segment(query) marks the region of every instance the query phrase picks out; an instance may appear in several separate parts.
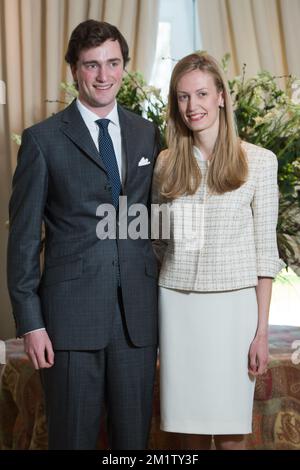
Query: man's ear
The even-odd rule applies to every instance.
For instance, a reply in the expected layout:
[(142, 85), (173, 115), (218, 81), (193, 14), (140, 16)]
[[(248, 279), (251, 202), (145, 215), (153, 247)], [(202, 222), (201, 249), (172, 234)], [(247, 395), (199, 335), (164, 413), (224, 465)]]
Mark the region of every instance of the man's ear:
[(73, 64), (73, 65), (70, 66), (72, 75), (73, 76), (73, 80), (76, 81), (77, 81), (77, 66)]

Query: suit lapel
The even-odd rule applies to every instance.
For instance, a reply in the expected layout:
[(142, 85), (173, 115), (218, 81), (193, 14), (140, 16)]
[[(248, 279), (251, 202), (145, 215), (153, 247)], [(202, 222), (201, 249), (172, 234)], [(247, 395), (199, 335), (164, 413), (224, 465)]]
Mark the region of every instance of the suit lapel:
[(75, 99), (65, 110), (62, 114), (62, 124), (61, 129), (64, 134), (78, 147), (101, 168), (106, 171), (105, 167), (100, 157), (97, 149), (94, 143), (89, 131), (84, 122), (78, 109), (76, 103)]

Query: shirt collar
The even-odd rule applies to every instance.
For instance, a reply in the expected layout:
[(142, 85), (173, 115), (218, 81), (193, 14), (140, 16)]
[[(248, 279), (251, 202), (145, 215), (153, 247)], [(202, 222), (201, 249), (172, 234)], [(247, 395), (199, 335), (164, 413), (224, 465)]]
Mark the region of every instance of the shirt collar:
[(210, 164), (210, 161), (205, 159), (203, 156), (203, 155), (199, 148), (194, 145), (193, 144), (194, 155), (199, 163), (200, 161), (202, 166), (202, 164), (205, 164), (207, 166), (211, 165)]
[[(84, 121), (88, 128), (94, 128), (95, 126), (95, 121), (99, 119), (99, 116), (95, 113), (89, 109), (77, 98), (76, 103), (79, 111)], [(112, 124), (113, 124), (118, 127), (120, 127), (119, 120), (119, 118), (116, 100), (113, 108), (108, 114), (105, 118), (110, 120)], [(98, 127), (96, 123), (97, 129)]]
[(193, 146), (194, 153), (196, 157), (197, 158), (202, 161), (206, 161), (205, 160), (199, 148), (194, 145)]

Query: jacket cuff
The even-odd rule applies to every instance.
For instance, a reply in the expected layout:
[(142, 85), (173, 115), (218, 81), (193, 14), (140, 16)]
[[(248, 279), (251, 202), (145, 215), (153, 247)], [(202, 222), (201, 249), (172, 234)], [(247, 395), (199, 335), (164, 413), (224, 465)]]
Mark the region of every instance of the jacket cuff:
[(257, 276), (260, 277), (268, 277), (275, 278), (280, 271), (287, 266), (286, 265), (280, 258), (273, 259), (269, 258), (264, 258), (266, 259), (260, 259), (258, 263), (257, 264)]

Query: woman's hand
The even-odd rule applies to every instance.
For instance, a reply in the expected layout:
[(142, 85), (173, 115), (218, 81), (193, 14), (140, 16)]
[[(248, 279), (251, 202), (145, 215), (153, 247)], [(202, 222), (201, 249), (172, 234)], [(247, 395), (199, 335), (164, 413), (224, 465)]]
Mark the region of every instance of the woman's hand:
[(267, 333), (265, 334), (257, 334), (251, 344), (249, 352), (249, 362), (248, 371), (251, 375), (256, 376), (262, 375), (267, 372), (268, 359), (269, 355), (268, 337)]

